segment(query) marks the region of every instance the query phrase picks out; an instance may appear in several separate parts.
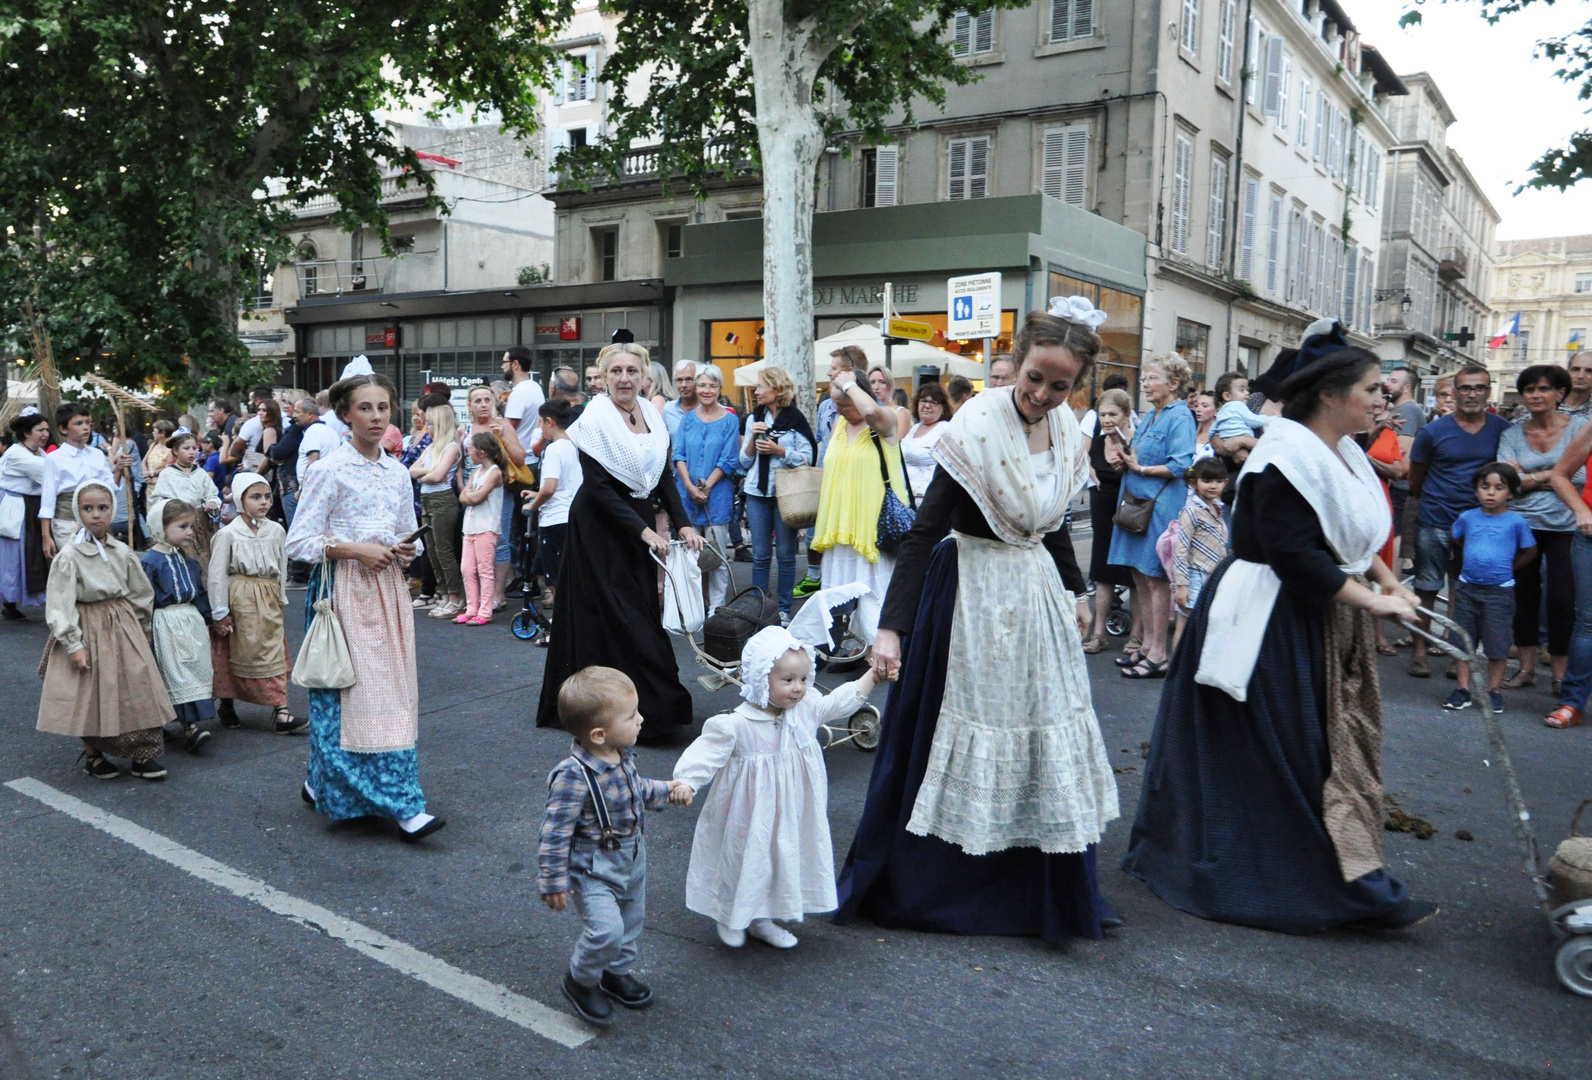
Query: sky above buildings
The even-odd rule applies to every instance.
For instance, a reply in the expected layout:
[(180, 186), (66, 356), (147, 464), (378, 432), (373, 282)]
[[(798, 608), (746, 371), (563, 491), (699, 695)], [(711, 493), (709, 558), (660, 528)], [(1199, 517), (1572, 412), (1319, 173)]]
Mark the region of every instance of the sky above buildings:
[(1448, 144), (1459, 152), (1502, 218), (1497, 234), (1500, 240), (1592, 232), (1592, 180), (1563, 193), (1544, 191), (1513, 192), (1529, 175), (1530, 164), (1548, 148), (1561, 145), (1570, 133), (1591, 126), (1586, 104), (1577, 100), (1575, 86), (1552, 77), (1557, 64), (1533, 55), (1537, 41), (1571, 31), (1592, 17), (1592, 4), (1536, 4), (1491, 26), (1479, 16), (1480, 5), (1472, 0), (1422, 4), (1423, 24), (1404, 30), (1397, 23), (1409, 0), (1363, 0), (1349, 9), (1365, 41), (1378, 47), (1401, 75), (1425, 70), (1433, 76), (1458, 119), (1448, 132)]

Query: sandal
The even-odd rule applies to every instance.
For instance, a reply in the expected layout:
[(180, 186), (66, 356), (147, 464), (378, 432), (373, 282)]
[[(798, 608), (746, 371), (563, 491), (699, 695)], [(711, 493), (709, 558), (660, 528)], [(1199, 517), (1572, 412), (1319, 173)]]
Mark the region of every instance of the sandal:
[(1135, 638), (1130, 638), (1122, 650), (1125, 655), (1130, 655), (1142, 652), (1143, 645), (1142, 640)]
[(1137, 664), (1131, 667), (1123, 669), (1120, 673), (1123, 677), (1131, 679), (1156, 679), (1165, 677), (1169, 666), (1169, 661), (1154, 662), (1145, 657)]
[(1388, 642), (1383, 642), (1376, 645), (1376, 651), (1383, 656), (1396, 656), (1398, 653), (1397, 648)]
[(1102, 652), (1106, 649), (1106, 644), (1103, 638), (1098, 635), (1092, 635), (1083, 641), (1082, 646), (1082, 650), (1087, 654), (1097, 654)]
[(1388, 643), (1395, 649), (1407, 648), (1412, 646), (1414, 642), (1413, 637), (1407, 635), (1404, 637)]
[(1128, 655), (1120, 657), (1114, 659), (1113, 663), (1120, 668), (1126, 669), (1137, 666), (1140, 663), (1145, 660), (1145, 653), (1136, 651)]
[(1580, 711), (1570, 706), (1562, 705), (1553, 710), (1544, 720), (1546, 726), (1557, 729), (1565, 729), (1580, 725), (1584, 722)]
[(1534, 672), (1523, 669), (1501, 684), (1503, 688), (1513, 690), (1530, 688), (1534, 686), (1535, 679)]

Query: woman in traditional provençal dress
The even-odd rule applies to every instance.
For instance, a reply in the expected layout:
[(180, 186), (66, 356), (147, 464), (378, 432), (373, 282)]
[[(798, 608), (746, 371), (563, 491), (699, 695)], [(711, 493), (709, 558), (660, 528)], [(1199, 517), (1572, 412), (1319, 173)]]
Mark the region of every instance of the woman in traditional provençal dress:
[(1105, 316), (1082, 298), (1056, 298), (1051, 314), (1031, 312), (1015, 339), (1016, 386), (987, 390), (959, 409), (934, 451), (938, 468), (897, 561), (872, 659), (880, 676), (895, 679), (864, 812), (839, 882), (839, 921), (864, 914), (880, 925), (954, 933), (1096, 938), (1120, 921), (1099, 893), (1094, 850), (1106, 824), (1119, 815), (1116, 785), (1093, 711), (1080, 634), (1090, 617), (1064, 514), (1088, 475), (1081, 433), (1065, 400), (1100, 348), (1094, 329)]

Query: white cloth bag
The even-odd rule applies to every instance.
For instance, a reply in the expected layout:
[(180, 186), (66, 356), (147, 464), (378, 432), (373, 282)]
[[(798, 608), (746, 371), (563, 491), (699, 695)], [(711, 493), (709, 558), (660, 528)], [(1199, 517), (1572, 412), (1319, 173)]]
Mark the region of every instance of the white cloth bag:
[(699, 633), (706, 619), (703, 593), (703, 577), (697, 554), (681, 543), (672, 544), (665, 566), (670, 585), (665, 589), (664, 628), (671, 633)]
[(324, 556), (314, 608), (315, 616), (304, 638), (292, 669), (291, 681), (302, 687), (314, 689), (346, 689), (355, 685), (357, 680), (344, 633), (333, 607), (330, 566)]
[(20, 497), (9, 494), (0, 494), (0, 538), (18, 540), (22, 538), (22, 531), (25, 519), (25, 501)]

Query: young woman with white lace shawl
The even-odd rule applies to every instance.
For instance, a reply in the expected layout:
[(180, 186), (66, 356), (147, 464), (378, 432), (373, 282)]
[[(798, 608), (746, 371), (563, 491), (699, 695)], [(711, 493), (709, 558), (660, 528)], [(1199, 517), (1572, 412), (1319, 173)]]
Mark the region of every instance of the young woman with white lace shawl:
[(658, 532), (656, 513), (661, 510), (691, 550), (701, 550), (702, 539), (690, 526), (669, 469), (670, 441), (661, 413), (639, 393), (646, 373), (641, 349), (629, 344), (612, 347), (601, 360), (607, 391), (592, 398), (567, 435), (580, 453), (583, 482), (570, 508), (552, 642), (548, 649), (537, 719), (538, 727), (558, 727), (557, 696), (564, 679), (591, 664), (618, 668), (635, 681), (643, 723), (642, 739), (666, 735), (692, 722), (692, 700), (680, 682), (673, 648), (663, 627), (658, 588), (658, 569), (648, 552), (666, 559), (670, 547), (666, 532)]
[(1053, 299), (1051, 313), (1030, 313), (1014, 339), (1015, 386), (986, 390), (960, 408), (934, 452), (938, 467), (899, 555), (874, 644), (875, 673), (900, 682), (891, 693), (864, 813), (839, 883), (840, 921), (861, 913), (883, 926), (972, 934), (1095, 938), (1120, 921), (1098, 891), (1094, 849), (1106, 824), (1119, 815), (1116, 785), (1093, 711), (1081, 637), (1090, 615), (1064, 515), (1088, 476), (1082, 436), (1066, 401), (1101, 347), (1094, 329), (1106, 316), (1081, 297)]
[(1123, 866), (1173, 906), (1197, 916), (1293, 933), (1311, 933), (1346, 924), (1400, 930), (1436, 913), (1434, 905), (1414, 901), (1382, 865), (1381, 703), (1377, 679), (1374, 619), (1415, 616), (1415, 600), (1378, 556), (1392, 522), (1379, 477), (1352, 436), (1373, 426), (1380, 394), (1380, 359), (1363, 349), (1321, 345), (1312, 337), (1256, 385), (1284, 401), (1284, 415), (1269, 426), (1240, 473), (1232, 527), (1232, 555), (1211, 575), (1174, 657), (1151, 741), (1140, 805)]

